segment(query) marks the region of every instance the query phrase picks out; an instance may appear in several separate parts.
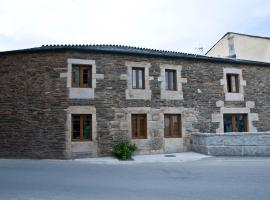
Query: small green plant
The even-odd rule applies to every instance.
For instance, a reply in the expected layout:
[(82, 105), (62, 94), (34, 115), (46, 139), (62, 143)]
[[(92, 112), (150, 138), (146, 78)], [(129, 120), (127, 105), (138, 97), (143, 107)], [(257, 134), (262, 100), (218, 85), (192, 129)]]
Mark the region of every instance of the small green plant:
[(129, 144), (131, 143), (127, 140), (123, 140), (118, 143), (114, 145), (113, 144), (113, 149), (112, 151), (113, 153), (118, 159), (123, 160), (127, 160), (131, 159), (132, 156), (134, 152), (137, 148), (135, 144)]

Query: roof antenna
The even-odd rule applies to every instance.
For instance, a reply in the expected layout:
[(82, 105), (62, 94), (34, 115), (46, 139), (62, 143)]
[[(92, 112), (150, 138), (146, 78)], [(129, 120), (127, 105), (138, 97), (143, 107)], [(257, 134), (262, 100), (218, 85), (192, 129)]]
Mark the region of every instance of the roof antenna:
[(196, 50), (197, 54), (199, 54), (203, 55), (204, 53), (204, 48), (203, 47), (199, 47), (194, 49)]

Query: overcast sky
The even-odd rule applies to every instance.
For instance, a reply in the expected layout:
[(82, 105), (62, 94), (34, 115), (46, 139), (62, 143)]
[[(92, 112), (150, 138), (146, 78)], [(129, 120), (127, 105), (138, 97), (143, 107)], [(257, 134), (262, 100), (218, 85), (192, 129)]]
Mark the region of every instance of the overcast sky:
[(206, 51), (220, 38), (228, 31), (244, 33), (270, 37), (270, 0), (185, 0), (95, 0), (0, 0), (0, 51), (40, 46), (44, 44), (117, 44), (142, 47), (198, 53), (196, 48), (201, 47)]

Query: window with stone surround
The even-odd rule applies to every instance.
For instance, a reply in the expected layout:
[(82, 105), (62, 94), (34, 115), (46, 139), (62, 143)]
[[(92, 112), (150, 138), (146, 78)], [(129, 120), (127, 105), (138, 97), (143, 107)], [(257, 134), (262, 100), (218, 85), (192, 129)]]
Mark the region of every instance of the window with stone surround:
[(224, 132), (246, 132), (248, 131), (248, 127), (247, 114), (225, 114), (223, 115), (224, 127)]
[(120, 76), (120, 80), (126, 80), (127, 82), (126, 97), (126, 99), (147, 99), (147, 100), (151, 99), (152, 92), (150, 88), (150, 81), (154, 79), (152, 76), (149, 76), (149, 69), (151, 66), (151, 64), (147, 62), (136, 62), (126, 61), (125, 64), (127, 68), (127, 73), (125, 74), (121, 74)]
[(146, 139), (147, 137), (147, 115), (145, 114), (133, 114), (131, 115), (132, 127), (132, 139)]
[[(99, 79), (104, 79), (104, 74), (97, 74), (96, 71), (96, 64), (95, 60), (81, 59), (68, 58), (67, 60), (68, 66), (68, 70), (66, 74), (67, 80), (67, 86), (69, 93), (69, 98), (72, 99), (94, 99), (95, 95), (96, 81)], [(64, 77), (63, 73), (61, 76)]]
[(230, 124), (229, 122), (231, 121), (231, 127), (233, 127), (232, 122), (234, 120), (226, 119), (228, 120), (224, 121), (224, 115), (230, 114), (228, 115), (237, 114), (241, 114), (246, 116), (245, 118), (246, 130), (252, 132), (257, 132), (257, 128), (254, 126), (254, 122), (257, 121), (259, 121), (259, 117), (258, 113), (255, 113), (251, 112), (251, 109), (255, 108), (255, 102), (251, 101), (247, 101), (245, 107), (229, 107), (225, 106), (225, 102), (221, 101), (217, 101), (216, 104), (216, 105), (219, 109), (220, 110), (216, 113), (212, 113), (212, 122), (217, 123), (219, 124), (217, 129), (216, 130), (217, 133), (223, 133), (225, 132), (224, 128), (225, 128), (224, 124), (225, 122)]
[(92, 88), (92, 66), (90, 65), (72, 65), (72, 87), (75, 88)]
[(92, 140), (92, 116), (88, 114), (73, 114), (72, 117), (72, 141), (87, 141)]
[(246, 86), (246, 82), (247, 81), (243, 80), (242, 69), (236, 68), (224, 68), (223, 71), (223, 77), (220, 81), (221, 85), (225, 86), (224, 87), (225, 99), (225, 101), (244, 101), (244, 86)]
[(133, 67), (132, 70), (132, 88), (135, 89), (145, 89), (145, 72), (144, 68)]
[(182, 137), (181, 124), (181, 115), (179, 114), (164, 114), (164, 137), (167, 138), (180, 138)]
[(161, 99), (181, 100), (183, 99), (182, 83), (186, 83), (187, 81), (187, 79), (181, 77), (182, 66), (180, 65), (163, 64), (161, 65), (160, 66), (160, 76), (159, 80), (161, 83)]
[[(67, 141), (67, 152), (69, 156), (72, 156), (72, 154), (79, 154), (83, 153), (84, 154), (96, 156), (98, 147), (97, 146), (97, 127), (96, 114), (96, 110), (95, 106), (84, 106), (80, 105), (80, 106), (76, 105), (78, 106), (69, 106), (66, 110), (67, 114), (66, 119), (66, 132), (65, 130)], [(81, 117), (85, 116), (85, 120), (81, 119), (80, 115)]]

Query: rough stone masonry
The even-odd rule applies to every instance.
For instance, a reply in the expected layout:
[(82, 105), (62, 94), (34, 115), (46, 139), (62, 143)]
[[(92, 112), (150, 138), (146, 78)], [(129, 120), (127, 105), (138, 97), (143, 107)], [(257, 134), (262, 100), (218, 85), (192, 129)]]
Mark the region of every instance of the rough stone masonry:
[[(221, 58), (212, 58), (205, 56), (126, 47), (104, 46), (53, 46), (7, 52), (0, 52), (0, 157), (29, 158), (54, 158), (67, 159), (77, 156), (98, 156), (111, 154), (112, 145), (123, 139), (128, 139), (139, 147), (137, 152), (142, 154), (180, 152), (190, 149), (191, 133), (223, 133), (223, 113), (244, 113), (248, 115), (248, 127), (251, 132), (265, 132), (270, 130), (270, 63), (253, 62)], [(92, 122), (93, 141), (74, 142), (71, 139), (71, 114), (92, 114)], [(93, 88), (84, 90), (77, 89), (71, 87), (71, 69), (73, 64), (90, 64), (92, 68)], [(164, 138), (164, 114), (181, 114), (182, 138)], [(131, 139), (131, 117), (133, 113), (142, 113), (147, 115), (147, 139)], [(133, 90), (131, 86), (131, 67), (140, 67), (145, 69), (145, 90)], [(240, 91), (239, 95), (226, 94), (225, 73), (239, 73), (240, 83)], [(177, 70), (177, 91), (166, 91), (164, 84), (164, 72), (167, 68)]]

